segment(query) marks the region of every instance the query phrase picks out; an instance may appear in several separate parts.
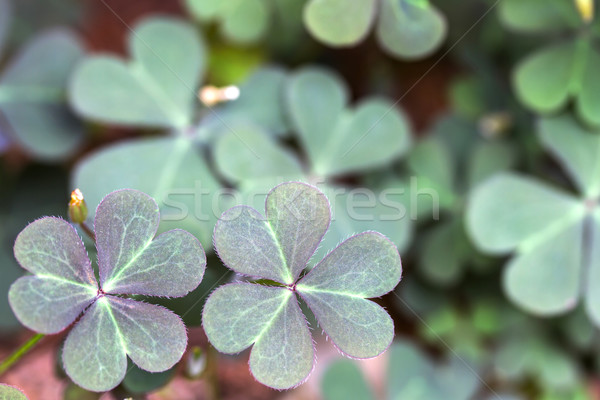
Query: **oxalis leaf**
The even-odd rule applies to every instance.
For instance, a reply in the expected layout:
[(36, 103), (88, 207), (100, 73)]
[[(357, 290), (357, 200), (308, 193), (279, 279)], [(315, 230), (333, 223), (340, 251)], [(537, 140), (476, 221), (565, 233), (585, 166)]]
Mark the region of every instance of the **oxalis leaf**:
[(393, 322), (384, 309), (367, 299), (384, 295), (398, 284), (402, 271), (401, 261), (396, 247), (384, 236), (375, 232), (366, 232), (349, 238), (332, 251), (306, 275), (301, 275), (328, 228), (331, 217), (328, 199), (317, 189), (304, 183), (290, 182), (275, 187), (268, 195), (266, 201), (266, 218), (250, 207), (240, 206), (232, 208), (224, 213), (215, 228), (214, 237), (215, 247), (221, 259), (229, 268), (243, 275), (276, 281), (282, 287), (266, 286), (250, 283), (235, 283), (222, 286), (210, 295), (203, 310), (203, 325), (210, 342), (222, 353), (238, 353), (254, 344), (250, 357), (250, 370), (258, 381), (277, 389), (287, 389), (301, 384), (312, 371), (315, 357), (313, 344), (306, 320), (300, 309), (297, 296), (301, 296), (315, 315), (321, 326), (341, 352), (353, 358), (370, 358), (381, 354), (390, 344), (394, 335)]
[(135, 34), (130, 36), (129, 49), (133, 59), (127, 62), (111, 55), (91, 56), (79, 64), (73, 76), (70, 88), (70, 101), (73, 107), (79, 114), (94, 120), (121, 125), (182, 129), (189, 126), (192, 121), (197, 87), (203, 74), (205, 61), (205, 46), (193, 27), (176, 19), (163, 17), (144, 20), (134, 28)]
[(28, 400), (24, 393), (15, 387), (1, 383), (0, 384), (0, 400)]
[(68, 335), (63, 350), (64, 369), (75, 383), (90, 391), (107, 391), (118, 385), (125, 377), (128, 355), (138, 367), (151, 372), (160, 372), (171, 368), (183, 355), (187, 342), (185, 326), (177, 315), (161, 307), (129, 299), (125, 295), (137, 295), (182, 297), (199, 285), (203, 277), (206, 261), (202, 247), (195, 237), (183, 230), (172, 230), (155, 237), (160, 217), (157, 203), (146, 194), (135, 190), (120, 190), (107, 195), (97, 208), (94, 226), (97, 245), (100, 280), (97, 282), (82, 241), (70, 224), (60, 218), (46, 217), (29, 224), (17, 237), (14, 248), (15, 256), (20, 265), (32, 274), (19, 279), (10, 287), (9, 300), (16, 317), (26, 326), (35, 331), (48, 334), (61, 332), (82, 315)]
[(12, 386), (4, 384), (0, 384), (0, 400), (28, 400), (28, 399), (22, 391)]
[(600, 167), (600, 137), (594, 132), (585, 131), (572, 117), (565, 115), (542, 120), (540, 127), (540, 138), (545, 147), (556, 156), (573, 178), (582, 193), (577, 197), (527, 177), (506, 173), (494, 176), (477, 187), (470, 198), (466, 218), (468, 230), (475, 244), (481, 249), (489, 253), (503, 254), (516, 252), (505, 271), (504, 286), (508, 296), (516, 303), (532, 313), (544, 315), (552, 315), (572, 310), (577, 305), (579, 298), (584, 298), (588, 315), (596, 325), (600, 325), (600, 289), (598, 285), (600, 274), (600, 211), (598, 204), (600, 189), (597, 178)]
[(410, 126), (404, 113), (387, 100), (375, 98), (365, 100), (353, 109), (348, 108), (349, 89), (343, 80), (331, 71), (315, 67), (306, 67), (294, 73), (289, 80), (286, 89), (286, 102), (292, 125), (306, 150), (310, 163), (310, 172), (322, 177), (330, 177), (384, 166), (407, 152), (411, 144)]
[(43, 33), (32, 39), (9, 63), (0, 77), (0, 111), (6, 119), (17, 142), (28, 152), (41, 159), (52, 161), (63, 159), (73, 154), (83, 141), (83, 127), (66, 107), (66, 92), (67, 82), (76, 64), (84, 55), (82, 47), (75, 35), (69, 31), (61, 29), (55, 29)]

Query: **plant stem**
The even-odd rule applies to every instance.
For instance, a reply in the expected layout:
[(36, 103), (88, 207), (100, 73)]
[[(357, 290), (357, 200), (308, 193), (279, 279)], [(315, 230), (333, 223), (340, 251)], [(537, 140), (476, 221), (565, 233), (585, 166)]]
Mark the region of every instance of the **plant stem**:
[(0, 376), (4, 373), (9, 369), (18, 361), (32, 349), (45, 335), (43, 334), (36, 334), (24, 344), (10, 355), (6, 359), (0, 363)]
[(93, 231), (85, 222), (83, 222), (79, 224), (80, 228), (95, 242), (96, 241), (94, 232)]

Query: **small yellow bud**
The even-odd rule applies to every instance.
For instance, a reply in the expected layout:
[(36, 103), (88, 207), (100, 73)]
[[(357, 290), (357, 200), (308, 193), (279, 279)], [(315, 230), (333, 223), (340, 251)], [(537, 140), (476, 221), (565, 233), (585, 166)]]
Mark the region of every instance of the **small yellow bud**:
[(235, 100), (239, 97), (240, 93), (239, 88), (235, 86), (228, 86), (223, 88), (219, 88), (214, 86), (204, 86), (200, 91), (198, 97), (205, 105), (210, 107), (220, 103), (228, 101)]
[(68, 209), (70, 218), (73, 223), (80, 224), (84, 222), (87, 218), (88, 212), (87, 206), (82, 193), (78, 188), (72, 191)]
[(594, 8), (594, 0), (575, 0), (575, 3), (578, 10), (583, 21), (587, 23), (591, 22), (594, 18), (595, 11)]

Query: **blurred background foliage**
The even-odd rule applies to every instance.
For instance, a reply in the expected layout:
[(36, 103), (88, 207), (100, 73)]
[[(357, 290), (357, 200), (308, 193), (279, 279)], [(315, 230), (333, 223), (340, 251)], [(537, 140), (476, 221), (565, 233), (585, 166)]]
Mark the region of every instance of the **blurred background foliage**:
[[(0, 0), (0, 349), (4, 355), (27, 337), (7, 305), (7, 288), (22, 273), (11, 255), (15, 235), (28, 223), (44, 215), (66, 216), (67, 195), (75, 188), (82, 189), (91, 212), (108, 192), (125, 187), (139, 189), (157, 198), (162, 212), (161, 232), (178, 226), (198, 236), (208, 253), (208, 269), (202, 285), (186, 298), (157, 300), (181, 315), (201, 346), (184, 358), (176, 369), (155, 376), (132, 368), (114, 397), (200, 398), (269, 398), (295, 396), (266, 390), (251, 394), (252, 381), (245, 366), (238, 375), (203, 367), (217, 358), (208, 351), (200, 327), (203, 300), (217, 284), (239, 278), (228, 274), (212, 251), (212, 230), (219, 214), (238, 202), (262, 209), (265, 193), (277, 183), (298, 179), (318, 185), (332, 200), (334, 219), (316, 260), (356, 231), (377, 230), (394, 240), (403, 257), (404, 278), (395, 292), (381, 299), (395, 320), (397, 340), (380, 362), (379, 380), (364, 362), (326, 358), (306, 386), (323, 399), (466, 400), (600, 400), (600, 284), (600, 48), (600, 23), (592, 0), (201, 0), (120, 2), (113, 0)], [(187, 397), (174, 394), (177, 380), (185, 375), (184, 386), (212, 379), (218, 389), (203, 387)], [(98, 399), (96, 395), (66, 383), (58, 399)], [(220, 361), (245, 364), (245, 355)], [(350, 212), (348, 204), (363, 204)], [(307, 396), (301, 387), (296, 398)], [(53, 371), (64, 382), (63, 371)]]

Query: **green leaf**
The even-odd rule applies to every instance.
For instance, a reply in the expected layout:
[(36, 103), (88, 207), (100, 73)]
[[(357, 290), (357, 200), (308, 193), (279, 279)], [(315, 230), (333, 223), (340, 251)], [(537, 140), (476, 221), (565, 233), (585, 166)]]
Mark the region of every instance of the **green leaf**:
[(586, 292), (585, 307), (587, 313), (591, 320), (596, 326), (600, 326), (600, 288), (598, 284), (600, 277), (600, 212), (597, 208), (592, 217), (586, 221), (589, 227), (587, 240), (590, 247), (587, 254), (588, 259), (586, 260), (588, 264), (587, 277), (586, 282), (582, 283), (585, 287), (582, 289)]
[(576, 47), (573, 42), (564, 42), (538, 51), (530, 55), (517, 66), (513, 76), (513, 83), (518, 97), (526, 106), (538, 112), (549, 113), (557, 111), (564, 107), (572, 94), (572, 90), (576, 78), (575, 73)]
[(413, 221), (408, 209), (408, 203), (407, 199), (408, 191), (404, 183), (397, 181), (389, 181), (374, 191), (368, 189), (364, 190), (344, 188), (333, 186), (325, 186), (324, 189), (328, 196), (335, 201), (332, 205), (333, 219), (329, 229), (323, 239), (319, 248), (315, 254), (319, 259), (323, 257), (340, 243), (340, 239), (348, 238), (358, 232), (374, 230), (387, 236), (398, 248), (402, 252), (408, 248), (413, 236)]
[(230, 41), (241, 44), (251, 44), (263, 38), (269, 27), (269, 15), (271, 11), (267, 2), (260, 0), (233, 0), (226, 2), (222, 2), (211, 0), (186, 0), (186, 5), (193, 16), (202, 21), (206, 22), (214, 20), (219, 21), (221, 34)]
[(90, 210), (94, 210), (106, 193), (123, 188), (131, 188), (145, 192), (158, 201), (162, 217), (158, 233), (177, 228), (185, 229), (198, 237), (205, 248), (209, 249), (212, 245), (211, 235), (218, 214), (213, 211), (212, 197), (206, 194), (216, 193), (220, 186), (212, 175), (199, 151), (194, 148), (192, 142), (185, 138), (168, 137), (124, 142), (104, 148), (83, 159), (75, 168), (72, 176), (73, 188), (81, 189)]
[(9, 302), (19, 321), (30, 329), (43, 333), (56, 333), (66, 328), (92, 303), (96, 296), (98, 288), (87, 252), (79, 236), (70, 224), (58, 218), (46, 217), (32, 223), (20, 233), (15, 242), (15, 256), (21, 267), (36, 275), (21, 277), (12, 285), (9, 294)]
[(4, 384), (0, 384), (0, 399), (3, 400), (28, 400), (28, 399), (22, 391), (12, 386), (11, 386)]
[(56, 29), (44, 33), (30, 40), (8, 65), (0, 78), (0, 110), (13, 130), (15, 138), (26, 151), (43, 160), (59, 160), (70, 156), (81, 145), (83, 128), (70, 113), (64, 102), (67, 82), (75, 65), (83, 57), (83, 49), (77, 38), (69, 31)]
[(303, 15), (305, 25), (309, 32), (318, 40), (328, 45), (335, 47), (342, 47), (355, 45), (365, 39), (374, 21), (377, 4), (375, 0), (357, 0), (350, 2), (343, 0), (311, 0), (305, 7)]
[(447, 34), (447, 23), (445, 17), (431, 4), (422, 5), (406, 0), (381, 0), (381, 10), (376, 32), (379, 43), (383, 50), (394, 57), (411, 60), (427, 57), (436, 51), (442, 44)]
[(561, 31), (577, 28), (581, 23), (581, 19), (577, 13), (573, 2), (561, 0), (504, 0), (498, 4), (498, 11), (501, 22), (508, 28), (517, 31), (529, 33), (545, 33)]
[(441, 285), (448, 285), (455, 284), (460, 278), (462, 274), (466, 263), (472, 256), (471, 247), (464, 231), (462, 219), (454, 219), (447, 222), (439, 222), (438, 226), (434, 227), (424, 239), (423, 246), (420, 251), (421, 257), (422, 272), (432, 281)]
[(364, 101), (353, 110), (346, 110), (348, 99), (348, 89), (340, 78), (325, 70), (312, 67), (297, 71), (290, 79), (287, 90), (287, 103), (292, 123), (308, 153), (312, 171), (321, 176), (336, 175), (383, 166), (406, 152), (410, 146), (410, 128), (404, 115), (390, 103), (381, 99), (369, 99)]
[(226, 118), (231, 116), (252, 121), (275, 135), (283, 135), (287, 133), (288, 127), (283, 103), (284, 99), (284, 90), (287, 79), (287, 73), (284, 69), (274, 66), (260, 67), (245, 81), (239, 85), (240, 95), (238, 99), (234, 101), (228, 102), (220, 109), (216, 110), (220, 118)]
[(599, 114), (600, 106), (600, 85), (597, 79), (597, 71), (600, 70), (600, 53), (592, 47), (587, 55), (585, 66), (582, 74), (579, 97), (576, 106), (577, 111), (580, 117), (586, 122), (591, 125), (600, 126), (600, 118)]
[[(446, 208), (451, 208), (456, 200), (456, 196), (454, 190), (457, 168), (456, 164), (445, 145), (440, 140), (433, 138), (423, 140), (414, 147), (408, 158), (408, 165), (416, 177), (417, 190), (421, 191), (427, 188), (437, 194), (440, 206)], [(431, 208), (435, 209), (435, 204), (432, 203)]]
[(588, 131), (569, 115), (565, 114), (554, 117), (547, 117), (540, 120), (539, 127), (539, 134), (540, 140), (546, 149), (553, 154), (570, 174), (576, 183), (579, 189), (586, 197), (591, 199), (600, 195), (600, 183), (597, 178), (600, 173), (600, 136), (595, 132)]
[(296, 72), (290, 77), (286, 90), (286, 100), (291, 121), (299, 136), (316, 170), (323, 169), (318, 166), (319, 162), (328, 162), (321, 159), (332, 154), (323, 152), (327, 145), (349, 100), (349, 90), (342, 78), (329, 70), (313, 67), (308, 67)]
[(281, 176), (290, 180), (299, 178), (303, 175), (300, 163), (294, 154), (283, 148), (269, 135), (264, 130), (253, 124), (240, 121), (236, 123), (228, 123), (228, 130), (217, 139), (214, 146), (214, 157), (216, 165), (220, 173), (229, 180), (242, 186), (256, 186), (259, 181), (265, 181), (271, 183)]
[(185, 0), (185, 3), (189, 12), (195, 17), (203, 21), (209, 20), (219, 15), (225, 7), (224, 6), (225, 3), (219, 0)]
[(479, 377), (463, 360), (454, 357), (447, 364), (435, 365), (412, 343), (402, 340), (393, 344), (390, 351), (390, 360), (387, 372), (387, 390), (388, 398), (395, 399), (428, 400), (432, 399), (469, 400), (476, 392), (479, 386)]
[(468, 187), (473, 187), (499, 172), (508, 170), (516, 164), (517, 158), (514, 149), (509, 144), (501, 142), (483, 142), (477, 144), (473, 149), (469, 163)]
[(390, 102), (384, 99), (370, 98), (359, 103), (354, 110), (343, 115), (334, 131), (330, 133), (326, 146), (320, 150), (319, 158), (314, 161), (314, 170), (319, 173), (327, 175), (337, 175), (352, 172), (362, 172), (366, 170), (384, 166), (407, 153), (411, 144), (410, 127), (406, 116)]
[(259, 0), (235, 0), (226, 3), (223, 7), (224, 12), (221, 29), (223, 36), (235, 43), (244, 44), (248, 44), (256, 42), (264, 37), (269, 27), (269, 10), (265, 1)]
[(541, 335), (529, 333), (525, 334), (512, 335), (501, 345), (496, 354), (493, 363), (496, 374), (502, 379), (510, 379), (520, 381), (532, 376), (543, 388), (562, 391), (572, 389), (577, 385), (578, 375), (577, 367), (568, 353), (555, 344), (551, 343)]
[(367, 232), (352, 237), (342, 243), (327, 256), (296, 284), (296, 288), (311, 310), (324, 330), (339, 350), (353, 358), (369, 358), (377, 356), (387, 349), (394, 336), (393, 322), (384, 309), (365, 298), (381, 296), (390, 291), (399, 283), (402, 269), (397, 249), (387, 238), (377, 232)]
[(132, 29), (135, 33), (130, 36), (129, 50), (133, 59), (129, 62), (107, 55), (89, 57), (78, 66), (72, 79), (70, 90), (70, 103), (81, 116), (110, 124), (165, 128), (185, 128), (192, 123), (196, 101), (196, 91), (204, 71), (205, 57), (205, 46), (195, 30), (184, 22), (170, 18), (155, 18), (144, 20)]
[(306, 379), (313, 369), (314, 353), (312, 340), (305, 320), (295, 298), (295, 294), (288, 289), (242, 283), (222, 286), (212, 294), (206, 303), (203, 313), (203, 326), (210, 341), (217, 350), (226, 353), (237, 353), (254, 344), (250, 357), (250, 368), (257, 381), (277, 389), (286, 389), (296, 386)]
[(354, 362), (347, 360), (337, 360), (329, 365), (328, 369), (325, 372), (321, 381), (321, 390), (324, 400), (345, 400), (349, 399), (360, 400), (373, 400), (374, 397), (365, 378), (358, 367)]
[(583, 262), (583, 223), (586, 212), (584, 204), (573, 198), (530, 179), (508, 174), (500, 174), (479, 186), (474, 192), (470, 200), (471, 204), (467, 211), (467, 224), (469, 232), (476, 245), (489, 252), (502, 253), (515, 249), (517, 253), (509, 263), (504, 276), (505, 291), (512, 300), (529, 311), (538, 314), (555, 314), (575, 307), (580, 291), (580, 275)]
[(118, 294), (141, 294), (155, 296), (182, 297), (198, 286), (204, 274), (206, 259), (201, 244), (194, 236), (184, 230), (174, 230), (166, 232), (154, 238), (157, 230), (160, 218), (158, 206), (150, 196), (134, 190), (121, 190), (109, 194), (98, 206), (94, 223), (99, 263), (100, 283), (105, 293)]
[(501, 173), (484, 182), (475, 189), (470, 198), (470, 206), (467, 210), (467, 229), (474, 243), (487, 252), (494, 253), (505, 253), (517, 248), (522, 252), (533, 247), (553, 234), (559, 232), (581, 218), (585, 212), (577, 199), (529, 178), (513, 174)]
[(577, 303), (581, 291), (580, 284), (583, 260), (582, 256), (583, 242), (583, 220), (572, 222), (564, 227), (556, 228), (557, 233), (548, 233), (548, 228), (541, 234), (545, 235), (542, 242), (536, 245), (519, 255), (515, 256), (508, 264), (505, 271), (503, 282), (507, 296), (514, 302), (531, 313), (545, 315), (554, 314), (573, 309)]

